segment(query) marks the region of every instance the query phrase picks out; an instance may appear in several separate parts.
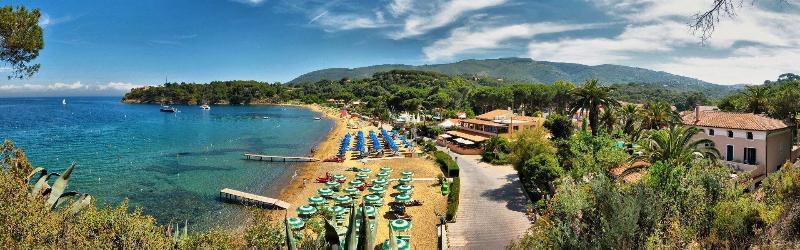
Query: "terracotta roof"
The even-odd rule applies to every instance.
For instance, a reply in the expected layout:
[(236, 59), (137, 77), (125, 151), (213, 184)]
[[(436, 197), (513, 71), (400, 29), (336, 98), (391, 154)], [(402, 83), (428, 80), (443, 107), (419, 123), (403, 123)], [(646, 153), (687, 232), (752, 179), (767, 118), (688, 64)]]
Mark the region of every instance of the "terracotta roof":
[(490, 111), (486, 113), (480, 115), (476, 117), (476, 118), (484, 120), (494, 120), (498, 117), (507, 117), (504, 119), (508, 119), (513, 113), (512, 111), (505, 109), (495, 109), (497, 110)]
[(696, 119), (696, 113), (693, 111), (687, 111), (682, 114), (682, 119), (684, 124), (697, 126), (723, 128), (764, 131), (768, 131), (786, 128), (790, 126), (786, 122), (761, 115), (757, 115), (752, 113), (741, 113), (714, 111), (700, 111), (699, 120)]
[(465, 120), (461, 120), (461, 122), (476, 124), (483, 125), (498, 127), (504, 127), (507, 125), (503, 124), (485, 120), (475, 119), (463, 119)]
[(469, 131), (464, 131), (450, 130), (452, 131), (447, 131), (446, 133), (453, 136), (462, 138), (475, 142), (481, 142), (489, 138), (481, 134)]

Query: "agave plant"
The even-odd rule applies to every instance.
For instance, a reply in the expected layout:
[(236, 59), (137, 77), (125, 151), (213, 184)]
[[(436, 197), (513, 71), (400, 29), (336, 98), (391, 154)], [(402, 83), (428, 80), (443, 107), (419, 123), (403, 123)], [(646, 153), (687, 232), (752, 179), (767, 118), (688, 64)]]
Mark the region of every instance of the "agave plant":
[[(41, 167), (35, 168), (25, 179), (26, 183), (30, 182), (31, 178), (38, 174), (39, 177), (29, 192), (32, 195), (45, 199), (43, 210), (50, 211), (56, 210), (68, 203), (72, 203), (69, 207), (69, 213), (76, 214), (91, 203), (92, 196), (87, 194), (83, 194), (75, 191), (65, 192), (70, 177), (76, 165), (72, 163), (62, 174), (54, 173), (50, 173), (45, 169)], [(48, 183), (50, 177), (58, 176), (52, 186)]]
[[(375, 227), (369, 227), (370, 224), (377, 225), (377, 220), (371, 222), (366, 215), (366, 206), (363, 202), (359, 209), (361, 212), (361, 224), (360, 228), (356, 227), (357, 221), (356, 209), (354, 205), (350, 208), (349, 221), (343, 248), (341, 246), (340, 232), (331, 220), (325, 220), (325, 232), (324, 234), (326, 249), (333, 250), (347, 249), (348, 250), (362, 250), (373, 249), (375, 245), (376, 231)], [(287, 246), (290, 250), (294, 248), (287, 242)], [(291, 235), (290, 231), (286, 231), (287, 237)]]

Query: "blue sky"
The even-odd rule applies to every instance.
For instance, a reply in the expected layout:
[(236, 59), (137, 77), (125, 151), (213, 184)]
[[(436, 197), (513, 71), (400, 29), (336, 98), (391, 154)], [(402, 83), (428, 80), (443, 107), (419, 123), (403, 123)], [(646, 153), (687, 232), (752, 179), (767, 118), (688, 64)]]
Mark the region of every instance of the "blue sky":
[(793, 25), (800, 22), (800, 7), (795, 0), (779, 6), (772, 0), (760, 0), (756, 6), (746, 3), (734, 19), (724, 18), (711, 39), (704, 44), (688, 27), (691, 15), (710, 6), (711, 0), (419, 0), (384, 0), (362, 1), (330, 0), (193, 0), (75, 1), (13, 1), (41, 10), (45, 15), (40, 22), (45, 31), (45, 47), (37, 60), (43, 69), (31, 79), (0, 81), (0, 96), (27, 95), (120, 95), (132, 87), (161, 84), (167, 76), (170, 81), (205, 82), (216, 80), (248, 79), (285, 82), (303, 73), (329, 67), (355, 67), (379, 64), (422, 64), (443, 63), (473, 58), (526, 57), (541, 60), (582, 63), (593, 65), (609, 63), (661, 70), (721, 84), (758, 83), (782, 73), (798, 71), (797, 60), (800, 56), (800, 30)]

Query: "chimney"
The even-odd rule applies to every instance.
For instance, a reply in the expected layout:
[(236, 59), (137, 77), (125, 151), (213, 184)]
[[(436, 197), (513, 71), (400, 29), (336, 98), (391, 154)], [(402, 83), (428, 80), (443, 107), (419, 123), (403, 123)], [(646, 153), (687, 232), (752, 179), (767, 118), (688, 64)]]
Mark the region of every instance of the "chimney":
[(697, 106), (695, 108), (695, 123), (699, 122), (700, 120), (700, 108), (701, 107)]

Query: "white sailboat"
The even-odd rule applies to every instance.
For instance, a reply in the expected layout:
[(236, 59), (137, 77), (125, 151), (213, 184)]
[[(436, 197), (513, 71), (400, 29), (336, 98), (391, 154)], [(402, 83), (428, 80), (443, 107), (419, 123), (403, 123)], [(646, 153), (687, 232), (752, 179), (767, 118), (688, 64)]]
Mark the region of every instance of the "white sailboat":
[(67, 103), (66, 104), (66, 99), (62, 99), (62, 105), (66, 105)]

